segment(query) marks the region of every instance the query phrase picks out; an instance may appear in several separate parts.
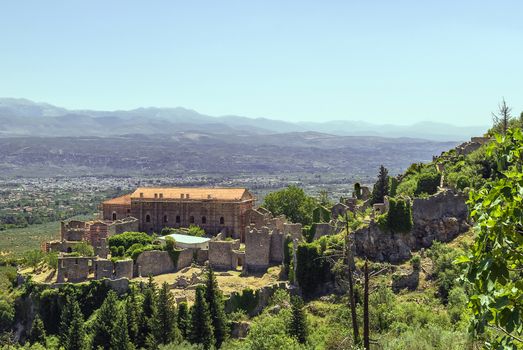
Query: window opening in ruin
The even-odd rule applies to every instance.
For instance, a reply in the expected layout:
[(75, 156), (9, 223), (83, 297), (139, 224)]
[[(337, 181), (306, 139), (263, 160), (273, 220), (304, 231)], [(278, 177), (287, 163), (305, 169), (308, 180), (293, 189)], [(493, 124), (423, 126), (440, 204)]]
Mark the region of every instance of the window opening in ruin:
[(189, 221), (190, 224), (192, 224), (196, 221), (194, 221), (194, 216), (190, 216)]
[(165, 222), (163, 223), (167, 223), (168, 222), (168, 218), (167, 215), (164, 215), (163, 221)]
[(220, 217), (220, 224), (223, 225), (224, 225), (224, 217)]
[(203, 215), (201, 220), (202, 224), (206, 224), (206, 217), (204, 216)]
[(180, 223), (181, 221), (179, 214), (177, 217), (176, 215), (176, 223)]
[(149, 213), (147, 216), (146, 214), (146, 222), (148, 222), (148, 224), (151, 220)]
[(117, 215), (114, 211), (112, 214), (112, 220), (115, 221), (116, 221), (117, 217)]

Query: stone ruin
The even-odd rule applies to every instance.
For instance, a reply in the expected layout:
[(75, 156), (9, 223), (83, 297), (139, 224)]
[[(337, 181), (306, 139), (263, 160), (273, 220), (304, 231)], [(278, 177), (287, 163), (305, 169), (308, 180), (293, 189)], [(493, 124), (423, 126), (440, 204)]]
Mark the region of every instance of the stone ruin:
[(96, 255), (105, 258), (108, 256), (107, 240), (110, 236), (128, 231), (136, 231), (138, 227), (138, 220), (134, 218), (130, 217), (112, 222), (106, 222), (97, 220), (93, 221), (86, 221), (72, 220), (68, 222), (61, 222), (60, 231), (60, 240), (46, 242), (42, 245), (42, 249), (46, 252), (53, 251), (68, 253), (72, 252), (75, 246), (82, 242), (85, 242), (93, 246)]
[(130, 259), (126, 260), (113, 261), (96, 257), (83, 257), (63, 256), (58, 258), (57, 283), (72, 282), (80, 282), (95, 278), (96, 280), (105, 278), (113, 280), (123, 278), (131, 279), (133, 276), (133, 260)]
[(240, 266), (245, 266), (245, 252), (240, 250), (240, 240), (221, 240), (221, 236), (216, 239), (209, 242), (208, 260), (211, 267), (217, 270), (236, 270)]

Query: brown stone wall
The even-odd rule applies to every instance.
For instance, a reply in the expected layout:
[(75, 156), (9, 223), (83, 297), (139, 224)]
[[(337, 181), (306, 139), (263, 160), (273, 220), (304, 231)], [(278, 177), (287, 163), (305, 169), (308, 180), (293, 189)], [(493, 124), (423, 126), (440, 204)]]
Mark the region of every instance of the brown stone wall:
[(263, 227), (259, 230), (255, 229), (247, 230), (245, 244), (245, 262), (247, 271), (252, 271), (254, 272), (266, 270), (269, 265), (271, 244), (271, 240), (268, 227)]
[(233, 257), (233, 250), (235, 249), (235, 245), (234, 241), (210, 241), (208, 253), (209, 257), (209, 264), (213, 269), (222, 270), (228, 270), (232, 269)]
[(110, 279), (113, 277), (114, 265), (112, 261), (110, 260), (100, 259), (95, 261), (95, 279), (101, 279), (106, 278)]
[(183, 249), (179, 254), (177, 263), (176, 270), (178, 270), (182, 269), (191, 265), (193, 261), (194, 255), (193, 256), (194, 250), (192, 249)]
[(124, 278), (132, 279), (133, 275), (133, 262), (132, 258), (127, 260), (120, 260), (115, 262), (114, 265), (114, 274), (113, 278), (115, 279)]
[(146, 251), (140, 254), (136, 260), (135, 267), (136, 268), (135, 275), (145, 277), (151, 275), (153, 276), (168, 273), (175, 272), (175, 267), (168, 253), (164, 251), (152, 250), (154, 251)]
[(273, 231), (270, 236), (271, 237), (270, 242), (270, 262), (278, 264), (282, 263), (284, 258), (284, 236), (283, 232), (279, 231)]
[(202, 265), (208, 260), (209, 260), (209, 250), (207, 249), (198, 249), (197, 251), (197, 255), (196, 260), (197, 264)]
[[(102, 209), (103, 219), (111, 221), (123, 219), (129, 216), (131, 212), (131, 206), (126, 204), (113, 204), (103, 203), (102, 205)], [(112, 215), (115, 214), (115, 216)]]
[[(133, 198), (131, 204), (131, 216), (136, 217), (139, 221), (139, 230), (150, 233), (159, 232), (165, 227), (188, 227), (191, 225), (197, 225), (204, 229), (207, 233), (215, 235), (222, 231), (226, 232), (228, 236), (235, 238), (241, 238), (241, 229), (246, 221), (245, 217), (246, 211), (252, 207), (252, 201), (233, 202), (210, 200), (206, 201), (196, 200), (142, 199)], [(223, 217), (223, 224), (220, 222)], [(176, 221), (179, 216), (179, 222)]]
[(93, 269), (93, 258), (87, 257), (59, 257), (58, 261), (57, 282), (61, 283), (64, 282), (81, 282), (87, 280), (89, 276)]

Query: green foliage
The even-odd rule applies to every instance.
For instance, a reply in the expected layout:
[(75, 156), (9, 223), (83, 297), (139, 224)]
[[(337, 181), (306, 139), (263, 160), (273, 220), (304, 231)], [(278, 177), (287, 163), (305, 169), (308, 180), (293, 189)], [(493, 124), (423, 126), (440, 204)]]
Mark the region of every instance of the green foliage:
[(379, 171), (377, 180), (373, 188), (371, 200), (371, 204), (380, 203), (384, 203), (384, 197), (389, 194), (389, 183), (388, 170), (381, 164)]
[(139, 327), (138, 323), (141, 310), (139, 308), (138, 301), (136, 297), (136, 290), (132, 285), (129, 294), (125, 301), (125, 310), (127, 321), (128, 333), (130, 342), (134, 344), (138, 342), (138, 335)]
[(353, 189), (354, 196), (358, 199), (362, 199), (362, 192), (360, 183), (356, 182), (354, 185), (354, 191)]
[(140, 254), (146, 251), (157, 250), (161, 250), (163, 249), (162, 246), (158, 245), (149, 244), (149, 245), (138, 247), (133, 251), (132, 252), (130, 257), (135, 261), (137, 261), (136, 260)]
[[(92, 344), (94, 349), (100, 347), (104, 349), (109, 349), (111, 344), (111, 339), (114, 333), (115, 324), (115, 317), (119, 311), (117, 304), (117, 297), (115, 291), (110, 291), (105, 300), (98, 311), (95, 324), (94, 323), (93, 340)], [(127, 332), (127, 324), (125, 327), (125, 332)]]
[(60, 344), (66, 350), (78, 350), (87, 349), (86, 335), (84, 325), (84, 319), (77, 300), (70, 296), (67, 300), (64, 310), (62, 313), (61, 320)]
[(58, 268), (58, 252), (48, 252), (45, 257), (44, 260), (48, 267), (55, 270)]
[(292, 314), (290, 322), (288, 328), (288, 332), (290, 336), (296, 339), (299, 343), (304, 344), (307, 340), (308, 332), (308, 328), (307, 324), (306, 315), (303, 309), (303, 302), (301, 298), (297, 296), (291, 297), (291, 306)]
[(29, 337), (29, 341), (32, 343), (38, 343), (42, 345), (45, 345), (46, 334), (45, 330), (44, 325), (38, 313), (37, 313), (34, 319), (30, 330)]
[(476, 224), (476, 238), (470, 254), (459, 259), (466, 267), (466, 276), (471, 292), (469, 303), (473, 316), (472, 327), (477, 332), (482, 334), (488, 325), (496, 331), (496, 338), (492, 346), (498, 348), (511, 349), (522, 345), (520, 341), (523, 330), (522, 314), (523, 284), (520, 274), (521, 266), (523, 266), (523, 244), (522, 225), (523, 211), (522, 207), (523, 197), (523, 135), (520, 129), (508, 130), (505, 136), (496, 136), (496, 142), (490, 145), (487, 153), (495, 158), (499, 172), (497, 178), (488, 183), (481, 189), (472, 191), (470, 195), (471, 217)]
[(307, 225), (312, 222), (312, 213), (316, 205), (316, 200), (312, 197), (306, 195), (302, 188), (292, 185), (285, 189), (270, 193), (265, 198), (262, 206), (268, 210), (274, 215), (285, 215), (290, 221)]
[(318, 223), (329, 222), (331, 219), (331, 212), (326, 208), (320, 205), (313, 210), (313, 223)]
[(253, 311), (258, 304), (259, 298), (258, 292), (253, 290), (249, 288), (245, 288), (241, 293), (235, 293), (231, 295), (229, 300), (230, 308), (233, 312), (235, 311), (242, 310), (249, 314)]
[(153, 243), (153, 238), (147, 234), (142, 232), (123, 232), (125, 233), (114, 235), (108, 238), (108, 243), (109, 247), (123, 247), (124, 251), (128, 249), (135, 244), (140, 244), (143, 246), (145, 246)]
[(411, 258), (410, 263), (413, 268), (413, 269), (418, 270), (420, 268), (421, 264), (421, 259), (419, 255), (416, 255)]
[(287, 309), (286, 311), (280, 313), (279, 317), (271, 317), (267, 315), (264, 315), (257, 319), (256, 322), (251, 325), (248, 335), (242, 347), (243, 349), (254, 350), (292, 349), (299, 349), (300, 345), (295, 338), (291, 337), (287, 333), (290, 315)]
[(213, 330), (211, 318), (208, 305), (205, 299), (205, 288), (198, 286), (195, 291), (195, 302), (192, 308), (191, 315), (191, 323), (189, 339), (194, 344), (202, 344), (205, 350), (211, 349), (215, 342), (213, 334)]
[(393, 232), (398, 233), (407, 233), (412, 229), (413, 223), (410, 201), (400, 198), (389, 198), (389, 207), (387, 215), (387, 225), (389, 229)]
[(214, 332), (215, 347), (220, 348), (228, 333), (227, 324), (224, 308), (222, 293), (219, 289), (217, 280), (212, 269), (210, 266), (207, 272), (205, 294), (205, 298), (208, 304), (211, 321)]
[(94, 256), (94, 249), (91, 245), (86, 242), (81, 242), (74, 245), (72, 251), (79, 254), (81, 256), (85, 256), (89, 257), (90, 256)]
[(0, 333), (8, 330), (12, 326), (15, 316), (15, 310), (14, 305), (12, 301), (9, 297), (0, 293)]
[(38, 249), (34, 249), (26, 252), (23, 257), (23, 260), (24, 264), (35, 269), (45, 257), (45, 255), (42, 251)]
[(422, 173), (418, 176), (416, 188), (414, 194), (418, 196), (424, 193), (430, 195), (435, 194), (441, 181), (441, 174), (434, 171), (432, 172), (428, 172)]
[(167, 344), (175, 341), (179, 341), (181, 337), (176, 321), (176, 312), (174, 302), (174, 298), (170, 291), (168, 283), (164, 282), (159, 290), (157, 304), (157, 316), (155, 319), (155, 338), (158, 344)]
[(177, 249), (176, 246), (176, 241), (171, 237), (166, 237), (165, 242), (165, 248), (164, 246), (165, 251), (167, 251), (175, 267), (178, 266), (178, 261), (181, 250)]
[(157, 306), (156, 301), (157, 293), (157, 289), (156, 285), (150, 276), (148, 282), (143, 288), (143, 297), (142, 301), (139, 315), (138, 320), (138, 329), (137, 342), (136, 344), (138, 348), (146, 346), (147, 338), (152, 336), (154, 329), (154, 319), (157, 314)]
[(180, 331), (181, 335), (184, 339), (187, 338), (189, 330), (190, 318), (188, 306), (186, 302), (181, 302), (178, 304), (177, 323), (178, 328)]
[(399, 183), (398, 179), (395, 177), (390, 176), (389, 179), (389, 196), (391, 197), (395, 197), (397, 193), (397, 190)]
[(461, 249), (455, 249), (436, 241), (431, 248), (428, 250), (427, 255), (432, 261), (433, 268), (432, 273), (433, 276), (436, 280), (438, 287), (438, 293), (441, 299), (445, 302), (447, 301), (448, 294), (455, 284), (462, 271), (459, 265), (454, 264), (454, 262), (458, 257), (464, 253)]
[(114, 315), (114, 319), (111, 331), (110, 348), (112, 350), (128, 350), (135, 349), (130, 341), (128, 330), (128, 323), (125, 309), (122, 305), (118, 305), (116, 315)]
[(327, 247), (326, 244), (327, 240), (323, 239), (310, 243), (299, 243), (297, 250), (297, 258), (296, 275), (295, 277), (305, 297), (311, 297), (322, 283), (326, 282), (332, 278), (329, 264), (323, 254)]

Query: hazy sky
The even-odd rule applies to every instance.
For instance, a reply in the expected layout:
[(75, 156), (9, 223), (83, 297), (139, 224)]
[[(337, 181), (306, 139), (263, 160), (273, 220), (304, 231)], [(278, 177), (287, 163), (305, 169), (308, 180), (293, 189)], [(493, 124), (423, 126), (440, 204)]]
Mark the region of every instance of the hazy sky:
[(210, 115), (230, 114), (298, 121), (314, 121), (344, 119), (406, 124), (424, 120), (443, 121), (461, 125), (490, 123), (490, 115), (503, 95), (518, 115), (523, 108), (523, 1), (344, 1), (228, 0), (188, 1), (84, 1), (0, 0), (0, 97), (23, 97), (71, 108), (111, 109), (128, 109), (141, 106), (188, 107)]

